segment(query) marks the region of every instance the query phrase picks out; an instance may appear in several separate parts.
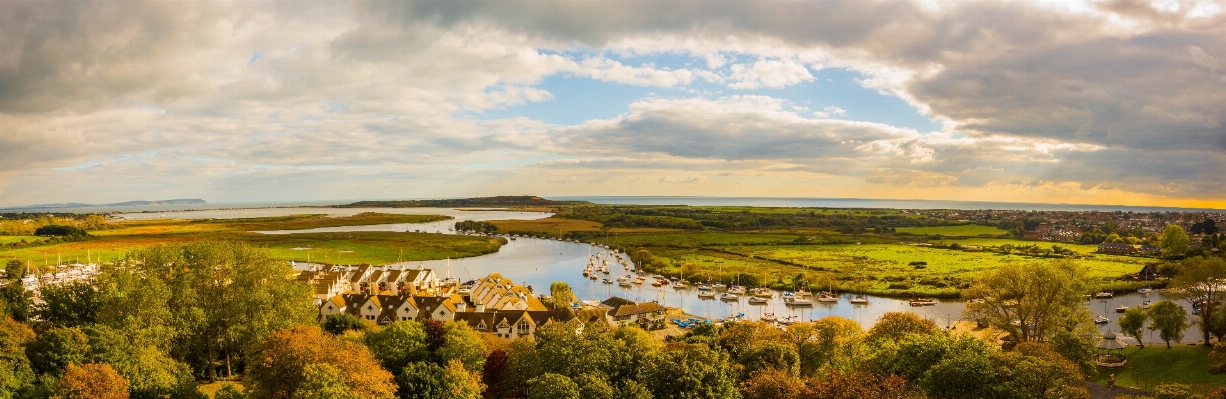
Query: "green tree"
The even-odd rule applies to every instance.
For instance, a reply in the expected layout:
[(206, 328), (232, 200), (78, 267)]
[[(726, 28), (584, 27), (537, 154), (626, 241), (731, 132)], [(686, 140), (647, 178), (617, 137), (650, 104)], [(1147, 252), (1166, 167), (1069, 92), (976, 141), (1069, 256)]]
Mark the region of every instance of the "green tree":
[(29, 320), (32, 315), (32, 298), (31, 293), (25, 290), (21, 284), (10, 284), (4, 287), (0, 287), (0, 317), (8, 316), (19, 322), (24, 322)]
[(795, 346), (776, 342), (765, 342), (753, 347), (738, 358), (736, 362), (744, 367), (744, 375), (748, 376), (764, 370), (778, 370), (793, 376), (798, 376), (800, 359)]
[(220, 389), (214, 393), (213, 399), (248, 399), (248, 396), (244, 393), (235, 388), (233, 384), (227, 383), (223, 383)]
[(997, 379), (996, 370), (988, 357), (979, 355), (969, 352), (959, 352), (944, 358), (925, 373), (919, 384), (933, 397), (954, 399), (967, 398), (979, 398), (992, 397), (992, 385)]
[[(1078, 367), (1081, 371), (1083, 375), (1091, 375), (1097, 371), (1095, 360), (1097, 356), (1096, 340), (1085, 334), (1080, 334), (1067, 331), (1060, 331), (1055, 334), (1046, 343), (1051, 349)], [(1097, 334), (1096, 330), (1092, 334)]]
[(1123, 316), (1119, 319), (1118, 324), (1122, 332), (1128, 336), (1133, 338), (1140, 342), (1140, 347), (1144, 348), (1143, 337), (1143, 330), (1148, 319), (1147, 313), (1141, 308), (1134, 307), (1127, 310)]
[(613, 399), (614, 393), (614, 389), (604, 377), (592, 374), (583, 374), (573, 379), (580, 391), (580, 397), (587, 399)]
[(675, 343), (666, 346), (664, 350), (648, 358), (644, 365), (638, 372), (637, 380), (645, 385), (655, 397), (668, 398), (734, 398), (739, 396), (727, 355), (711, 350), (707, 345)]
[(1209, 341), (1213, 328), (1215, 316), (1221, 311), (1221, 302), (1226, 293), (1222, 286), (1226, 279), (1226, 260), (1218, 257), (1197, 257), (1184, 260), (1181, 264), (1180, 271), (1171, 281), (1168, 287), (1167, 295), (1175, 298), (1187, 300), (1190, 304), (1195, 301), (1202, 301), (1199, 313), (1201, 320), (1200, 324), (1205, 345), (1210, 345)]
[(31, 362), (32, 367), (40, 374), (46, 373), (54, 375), (61, 375), (66, 367), (71, 364), (81, 365), (85, 363), (90, 350), (87, 336), (78, 328), (61, 327), (51, 329), (39, 335), (29, 346), (26, 350), (27, 355)]
[(453, 360), (459, 360), (469, 372), (481, 372), (486, 356), (486, 351), (484, 343), (479, 334), (466, 323), (462, 322), (447, 321), (444, 325), (446, 341), (436, 352), (444, 365)]
[(517, 338), (506, 347), (507, 365), (502, 380), (501, 389), (506, 392), (506, 396), (517, 397), (527, 396), (529, 386), (528, 381), (544, 373), (544, 367), (533, 340), (526, 338)]
[(1153, 325), (1160, 331), (1160, 338), (1165, 341), (1167, 348), (1170, 348), (1170, 342), (1182, 340), (1184, 331), (1189, 325), (1187, 321), (1187, 314), (1185, 310), (1177, 304), (1168, 300), (1164, 300), (1153, 304), (1148, 310), (1149, 316), (1153, 321)]
[(70, 283), (43, 287), (40, 292), (43, 303), (34, 307), (34, 313), (40, 320), (55, 326), (68, 327), (77, 327), (95, 323), (100, 299), (97, 291), (92, 284), (80, 281), (75, 281)]
[(1181, 257), (1187, 252), (1190, 239), (1182, 227), (1174, 224), (1170, 224), (1165, 227), (1162, 233), (1160, 241), (1160, 248), (1163, 257)]
[(897, 375), (909, 381), (919, 381), (927, 371), (948, 357), (959, 356), (965, 351), (970, 354), (962, 357), (972, 357), (985, 358), (996, 350), (981, 339), (959, 334), (938, 333), (940, 334), (914, 334), (906, 336), (896, 343), (886, 341), (866, 363), (864, 367), (880, 375)]
[(426, 342), (427, 338), (424, 326), (420, 323), (415, 321), (395, 321), (377, 331), (368, 332), (365, 337), (367, 346), (375, 357), (380, 361), (386, 370), (400, 370), (406, 367), (409, 363), (429, 360), (429, 353)]
[(19, 260), (13, 259), (6, 262), (4, 269), (6, 273), (6, 280), (12, 283), (18, 282), (25, 274), (25, 265)]
[(365, 331), (367, 326), (365, 322), (352, 314), (346, 313), (341, 313), (328, 316), (323, 324), (324, 330), (335, 335), (339, 335), (343, 334), (347, 331)]
[(440, 398), (446, 394), (445, 389), (444, 376), (446, 372), (443, 367), (431, 362), (414, 362), (406, 365), (396, 377), (396, 381), (399, 387), (397, 393), (398, 397), (404, 399), (427, 399)]
[(578, 385), (569, 378), (563, 375), (551, 373), (546, 373), (528, 381), (528, 399), (577, 399), (582, 398)]
[(568, 283), (561, 281), (555, 281), (550, 285), (551, 304), (554, 309), (561, 310), (569, 310), (571, 303), (576, 302), (577, 299)]
[(829, 316), (812, 323), (812, 333), (810, 337), (799, 345), (799, 351), (802, 373), (809, 375), (823, 369), (831, 369), (845, 372), (852, 371), (860, 361), (862, 327), (854, 321), (836, 316)]
[(304, 367), (302, 383), (294, 394), (294, 399), (358, 399), (358, 396), (350, 392), (338, 369), (326, 364), (311, 364)]
[(984, 321), (991, 326), (1008, 332), (1015, 342), (1024, 342), (1034, 339), (1042, 342), (1055, 333), (1089, 321), (1082, 304), (1082, 294), (1089, 290), (1085, 270), (1069, 260), (1058, 260), (1031, 265), (1007, 264), (981, 278), (975, 285), (963, 292), (963, 297), (969, 300), (963, 313), (967, 318)]

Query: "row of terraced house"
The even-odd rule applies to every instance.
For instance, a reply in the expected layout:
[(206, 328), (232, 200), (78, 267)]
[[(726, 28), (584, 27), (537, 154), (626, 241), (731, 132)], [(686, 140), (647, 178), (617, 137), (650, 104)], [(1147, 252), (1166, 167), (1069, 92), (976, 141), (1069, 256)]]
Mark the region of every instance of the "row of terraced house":
[(300, 273), (297, 278), (315, 287), (316, 298), (321, 322), (333, 315), (347, 313), (364, 320), (381, 325), (404, 320), (431, 320), (464, 322), (478, 332), (506, 339), (534, 336), (537, 328), (553, 322), (602, 320), (606, 319), (607, 309), (584, 309), (573, 311), (551, 309), (527, 288), (516, 284), (497, 273), (463, 284), (442, 284), (430, 269), (403, 269), (364, 265), (358, 266), (312, 265), (310, 270)]

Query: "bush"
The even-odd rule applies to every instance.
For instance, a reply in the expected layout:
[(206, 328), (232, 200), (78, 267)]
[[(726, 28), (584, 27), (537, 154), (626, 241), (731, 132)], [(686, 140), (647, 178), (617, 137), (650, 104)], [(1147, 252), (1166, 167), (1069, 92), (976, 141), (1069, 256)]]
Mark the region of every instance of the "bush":
[(87, 236), (88, 234), (83, 230), (74, 226), (58, 225), (46, 225), (35, 230), (35, 235), (44, 237), (53, 236), (63, 237), (66, 236)]
[(1183, 384), (1163, 384), (1154, 388), (1153, 393), (1155, 399), (1199, 399), (1203, 397), (1194, 389), (1190, 386)]

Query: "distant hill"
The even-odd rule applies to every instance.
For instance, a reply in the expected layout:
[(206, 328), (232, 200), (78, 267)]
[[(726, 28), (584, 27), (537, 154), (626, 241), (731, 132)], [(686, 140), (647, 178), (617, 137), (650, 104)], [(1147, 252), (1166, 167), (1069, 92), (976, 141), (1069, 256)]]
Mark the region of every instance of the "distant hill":
[(357, 208), (380, 207), (400, 208), (413, 207), (450, 207), (454, 208), (467, 207), (506, 207), (539, 206), (551, 206), (589, 204), (587, 201), (554, 201), (535, 196), (496, 196), (494, 197), (487, 197), (460, 199), (414, 200), (386, 201), (361, 201), (343, 205), (333, 206), (340, 208)]
[(204, 204), (208, 202), (202, 199), (171, 199), (167, 200), (148, 201), (142, 200), (103, 204), (68, 203), (41, 204), (4, 208), (0, 208), (0, 210), (5, 209), (51, 209), (74, 208), (99, 207), (108, 206), (139, 206), (162, 205)]

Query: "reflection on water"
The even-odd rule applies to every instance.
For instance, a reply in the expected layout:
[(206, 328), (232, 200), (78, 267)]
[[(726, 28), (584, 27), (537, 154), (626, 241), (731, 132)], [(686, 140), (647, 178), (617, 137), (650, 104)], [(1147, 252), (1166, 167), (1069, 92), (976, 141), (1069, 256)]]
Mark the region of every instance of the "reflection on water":
[[(838, 316), (859, 322), (862, 326), (869, 327), (885, 313), (897, 311), (911, 312), (932, 320), (943, 327), (961, 316), (964, 304), (957, 300), (939, 300), (935, 306), (913, 307), (905, 300), (870, 296), (868, 305), (853, 305), (846, 300), (851, 296), (845, 293), (838, 303), (815, 302), (811, 307), (787, 307), (778, 292), (765, 305), (748, 304), (748, 296), (743, 296), (738, 300), (700, 299), (695, 288), (652, 287), (648, 278), (645, 284), (627, 287), (590, 280), (581, 274), (590, 255), (612, 256), (608, 250), (587, 244), (521, 237), (510, 241), (495, 253), (470, 258), (404, 263), (412, 268), (419, 265), (436, 270), (440, 275), (470, 280), (496, 272), (520, 284), (533, 287), (538, 294), (548, 294), (548, 286), (555, 281), (566, 281), (580, 299), (600, 301), (613, 295), (637, 301), (656, 301), (667, 306), (678, 307), (693, 315), (714, 319), (742, 314), (754, 320), (770, 312), (779, 317), (797, 316), (806, 322), (828, 316)], [(465, 220), (489, 220), (536, 219), (552, 216), (547, 213), (492, 210), (467, 211), (445, 208), (267, 208), (261, 209), (217, 210), (168, 213), (168, 217), (181, 219), (266, 217), (308, 213), (319, 213), (337, 216), (347, 216), (365, 212), (404, 214), (438, 214), (451, 216), (456, 219), (430, 223), (334, 227), (303, 230), (275, 231), (260, 232), (268, 234), (285, 234), (315, 232), (378, 231), (420, 231), (430, 233), (454, 234), (454, 223)], [(1119, 331), (1116, 323), (1122, 314), (1114, 312), (1117, 306), (1137, 307), (1147, 300), (1156, 302), (1167, 298), (1158, 292), (1147, 296), (1138, 294), (1117, 295), (1113, 299), (1085, 301), (1092, 313), (1110, 318), (1110, 323), (1098, 325), (1101, 332)], [(613, 279), (631, 274), (610, 259), (610, 274), (597, 277)], [(150, 214), (124, 214), (129, 219), (156, 217)], [(1190, 307), (1185, 301), (1175, 301), (1190, 312)], [(1184, 335), (1195, 340), (1195, 330)]]

